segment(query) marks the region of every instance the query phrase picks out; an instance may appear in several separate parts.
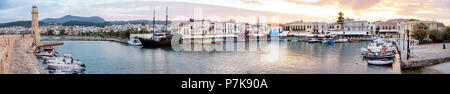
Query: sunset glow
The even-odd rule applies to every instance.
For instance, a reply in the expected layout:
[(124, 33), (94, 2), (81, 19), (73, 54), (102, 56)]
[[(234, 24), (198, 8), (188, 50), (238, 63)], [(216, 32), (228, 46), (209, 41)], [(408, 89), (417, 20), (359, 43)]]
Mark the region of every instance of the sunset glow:
[(149, 15), (152, 15), (152, 10), (157, 8), (158, 15), (162, 16), (157, 19), (163, 19), (163, 7), (167, 6), (170, 8), (171, 18), (181, 18), (178, 16), (185, 16), (185, 18), (193, 18), (194, 8), (199, 8), (203, 9), (203, 17), (215, 16), (225, 20), (227, 16), (241, 16), (245, 18), (251, 16), (279, 16), (281, 22), (296, 20), (334, 22), (339, 11), (343, 12), (346, 18), (351, 18), (359, 20), (363, 20), (374, 21), (401, 18), (409, 19), (411, 18), (423, 20), (435, 20), (450, 24), (450, 18), (449, 14), (450, 10), (450, 1), (446, 0), (125, 0), (41, 0), (37, 1), (23, 0), (2, 0), (0, 10), (0, 22), (7, 22), (19, 20), (30, 20), (19, 16), (28, 16), (29, 6), (35, 5), (42, 6), (42, 18), (54, 18), (66, 15), (93, 16), (99, 16), (103, 17), (107, 20), (125, 20), (150, 19)]

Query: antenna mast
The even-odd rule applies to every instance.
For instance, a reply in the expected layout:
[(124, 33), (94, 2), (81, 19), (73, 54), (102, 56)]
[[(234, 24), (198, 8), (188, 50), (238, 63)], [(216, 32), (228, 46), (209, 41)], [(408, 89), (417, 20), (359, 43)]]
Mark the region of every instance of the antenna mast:
[(153, 11), (153, 27), (152, 25), (153, 31), (151, 32), (155, 32), (155, 8)]
[(167, 32), (168, 26), (168, 7), (166, 7), (166, 25), (165, 32)]

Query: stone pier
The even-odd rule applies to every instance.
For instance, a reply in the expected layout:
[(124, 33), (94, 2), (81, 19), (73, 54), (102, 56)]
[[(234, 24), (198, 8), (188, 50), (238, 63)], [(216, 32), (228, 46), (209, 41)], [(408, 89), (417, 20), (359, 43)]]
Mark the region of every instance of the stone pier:
[(31, 35), (0, 35), (0, 74), (46, 74), (48, 73), (39, 62), (37, 58), (34, 54), (34, 50), (38, 47), (33, 45), (34, 39)]
[[(397, 43), (399, 52), (401, 53), (402, 64), (402, 68), (404, 69), (415, 68), (425, 67), (442, 63), (450, 62), (450, 49), (443, 49), (442, 47), (443, 43), (439, 43), (429, 44), (419, 45), (416, 43), (411, 43), (410, 46), (410, 56), (408, 60), (407, 57), (407, 43), (404, 39), (403, 41), (399, 40)], [(450, 43), (446, 43), (447, 47)]]

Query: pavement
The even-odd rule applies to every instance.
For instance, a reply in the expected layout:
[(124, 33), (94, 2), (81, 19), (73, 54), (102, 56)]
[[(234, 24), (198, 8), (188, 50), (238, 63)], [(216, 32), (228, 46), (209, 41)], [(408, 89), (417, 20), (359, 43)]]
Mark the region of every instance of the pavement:
[(40, 63), (36, 57), (33, 52), (35, 47), (31, 48), (27, 51), (25, 51), (22, 45), (24, 45), (23, 41), (24, 41), (24, 39), (22, 40), (17, 40), (14, 49), (14, 51), (12, 55), (11, 67), (10, 68), (9, 74), (48, 74), (48, 71), (47, 71), (42, 67)]
[[(402, 61), (403, 64), (408, 64), (410, 60), (411, 61), (420, 61), (434, 59), (449, 58), (450, 56), (450, 43), (446, 43), (446, 49), (443, 49), (443, 43), (436, 43), (419, 45), (416, 43), (411, 43), (410, 46), (411, 50), (410, 51), (411, 54), (409, 60), (407, 60), (407, 41), (398, 40), (398, 41), (395, 39), (391, 39), (396, 42), (397, 42), (398, 48), (401, 53)], [(441, 73), (450, 73), (450, 63), (446, 62), (448, 63), (440, 62), (441, 64), (434, 65), (430, 66), (425, 66), (426, 69), (435, 70), (439, 71)], [(404, 50), (403, 48), (404, 46)]]

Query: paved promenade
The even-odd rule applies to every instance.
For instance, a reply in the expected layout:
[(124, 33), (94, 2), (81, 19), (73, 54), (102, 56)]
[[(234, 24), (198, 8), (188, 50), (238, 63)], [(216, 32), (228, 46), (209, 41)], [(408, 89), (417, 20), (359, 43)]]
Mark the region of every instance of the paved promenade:
[(407, 41), (400, 41), (399, 39), (398, 43), (395, 38), (393, 41), (397, 42), (398, 47), (400, 52), (401, 52), (402, 62), (403, 63), (402, 67), (405, 69), (409, 68), (424, 67), (433, 65), (441, 63), (449, 62), (450, 60), (450, 49), (447, 47), (450, 46), (450, 43), (446, 43), (447, 49), (443, 49), (442, 47), (443, 43), (426, 44), (422, 45), (417, 45), (417, 43), (411, 43), (410, 46), (411, 50), (410, 51), (410, 57), (408, 61), (407, 58)]
[[(17, 40), (15, 45), (13, 54), (12, 55), (12, 60), (9, 73), (12, 74), (48, 74), (48, 70), (47, 72), (41, 65), (36, 57), (33, 53), (36, 46), (32, 47), (31, 46), (32, 45), (24, 45), (28, 43), (23, 43), (27, 41), (29, 42), (32, 41), (32, 38), (28, 38), (28, 39)], [(31, 48), (24, 50), (26, 46), (30, 46)]]

